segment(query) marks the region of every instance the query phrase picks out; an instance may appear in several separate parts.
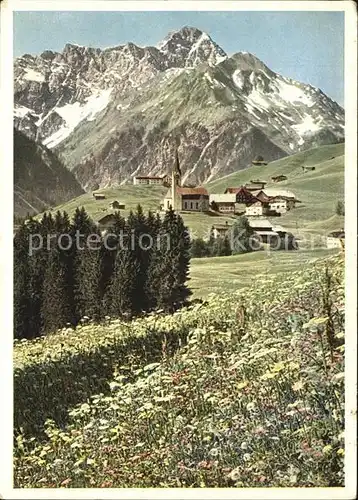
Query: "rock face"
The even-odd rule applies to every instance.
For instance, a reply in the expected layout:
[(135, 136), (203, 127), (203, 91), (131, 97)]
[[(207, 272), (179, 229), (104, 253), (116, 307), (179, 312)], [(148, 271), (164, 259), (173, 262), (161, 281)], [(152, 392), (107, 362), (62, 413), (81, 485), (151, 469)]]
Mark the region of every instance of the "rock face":
[(204, 182), (249, 166), (253, 158), (259, 154), (269, 161), (319, 145), (344, 141), (344, 110), (318, 89), (276, 74), (252, 54), (240, 52), (230, 57), (205, 33), (195, 28), (185, 27), (171, 33), (155, 47), (139, 47), (131, 43), (103, 50), (67, 44), (62, 53), (46, 51), (39, 56), (25, 55), (15, 60), (15, 126), (29, 136), (58, 151), (66, 166), (72, 169), (84, 188), (127, 182), (136, 174), (164, 174), (171, 165), (175, 144), (179, 143), (179, 153), (185, 182)]
[(36, 143), (17, 130), (14, 130), (14, 216), (26, 216), (28, 213), (32, 215), (42, 211), (47, 208), (57, 205), (78, 196), (84, 192), (72, 173), (66, 169), (53, 152), (42, 145)]

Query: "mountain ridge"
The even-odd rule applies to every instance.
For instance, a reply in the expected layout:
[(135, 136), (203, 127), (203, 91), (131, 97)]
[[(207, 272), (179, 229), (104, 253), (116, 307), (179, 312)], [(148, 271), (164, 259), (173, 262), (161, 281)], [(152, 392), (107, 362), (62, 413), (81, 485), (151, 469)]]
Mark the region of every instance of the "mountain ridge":
[(67, 44), (61, 54), (46, 50), (39, 56), (24, 56), (15, 61), (15, 126), (30, 136), (57, 150), (67, 167), (73, 171), (85, 189), (129, 182), (136, 174), (163, 174), (171, 167), (174, 143), (181, 142), (179, 149), (185, 182), (202, 183), (249, 166), (253, 157), (259, 153), (269, 161), (319, 145), (344, 141), (344, 110), (319, 89), (280, 75), (271, 70), (255, 55), (245, 52), (238, 52), (229, 57), (208, 34), (196, 28), (186, 26), (171, 33), (156, 46), (140, 47), (132, 43), (110, 48), (102, 49)]
[(73, 174), (64, 167), (54, 153), (42, 145), (36, 143), (17, 130), (14, 130), (14, 215), (22, 217), (28, 214), (33, 215), (55, 205), (68, 201), (84, 192), (76, 180)]

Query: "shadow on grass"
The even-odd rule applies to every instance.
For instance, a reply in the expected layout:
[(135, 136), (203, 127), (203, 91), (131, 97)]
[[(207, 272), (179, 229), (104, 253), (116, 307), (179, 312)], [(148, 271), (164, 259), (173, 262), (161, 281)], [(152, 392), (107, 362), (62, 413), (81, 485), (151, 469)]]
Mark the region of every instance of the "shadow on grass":
[(21, 369), (15, 370), (14, 381), (14, 430), (16, 435), (20, 430), (25, 434), (40, 437), (45, 437), (43, 430), (44, 423), (48, 419), (54, 420), (58, 426), (64, 426), (68, 421), (68, 410), (77, 404), (88, 400), (92, 395), (100, 393), (110, 394), (109, 382), (113, 379), (114, 368), (134, 363), (141, 366), (159, 361), (163, 358), (164, 349), (167, 356), (173, 355), (177, 349), (186, 343), (189, 327), (176, 331), (148, 331), (146, 335), (139, 337), (132, 334), (114, 344), (106, 346), (100, 346), (96, 351), (84, 354), (78, 354), (55, 361), (27, 366)]

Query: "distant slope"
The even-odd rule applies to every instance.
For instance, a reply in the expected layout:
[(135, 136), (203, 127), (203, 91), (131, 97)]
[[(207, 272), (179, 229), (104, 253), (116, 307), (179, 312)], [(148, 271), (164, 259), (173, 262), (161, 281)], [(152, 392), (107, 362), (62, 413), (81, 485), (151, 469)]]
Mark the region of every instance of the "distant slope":
[[(162, 186), (148, 185), (122, 185), (97, 191), (106, 195), (105, 200), (95, 200), (91, 193), (87, 193), (56, 207), (56, 209), (64, 210), (72, 215), (77, 207), (84, 206), (89, 215), (96, 221), (101, 217), (112, 212), (109, 206), (110, 202), (116, 200), (125, 204), (126, 209), (120, 211), (123, 216), (128, 216), (130, 210), (135, 210), (139, 203), (145, 211), (150, 210), (157, 211), (168, 189)], [(233, 222), (233, 219), (229, 217), (210, 215), (203, 213), (189, 213), (181, 213), (185, 223), (191, 231), (193, 237), (200, 236), (207, 236), (209, 230), (214, 223), (229, 221)]]
[[(295, 209), (280, 217), (280, 224), (295, 229), (309, 229), (316, 233), (322, 230), (330, 230), (343, 224), (343, 217), (335, 216), (335, 206), (338, 200), (344, 200), (344, 144), (335, 144), (312, 149), (272, 162), (265, 166), (254, 166), (248, 169), (239, 171), (207, 184), (208, 190), (212, 193), (223, 193), (227, 186), (239, 186), (253, 179), (261, 179), (268, 182), (267, 187), (278, 189), (284, 189), (291, 190), (302, 203)], [(270, 178), (282, 174), (288, 177), (287, 181), (273, 183)], [(303, 173), (302, 166), (316, 166), (314, 171)]]
[[(272, 187), (292, 190), (302, 202), (298, 207), (282, 217), (272, 219), (297, 233), (301, 229), (313, 234), (324, 234), (328, 231), (340, 227), (343, 223), (343, 217), (335, 216), (335, 206), (337, 201), (344, 198), (344, 144), (337, 144), (313, 149), (273, 162), (263, 167), (252, 167), (227, 176), (207, 184), (207, 188), (211, 192), (223, 193), (227, 186), (238, 186), (253, 179), (258, 178), (269, 181), (267, 186)], [(126, 209), (120, 212), (125, 216), (139, 204), (146, 210), (158, 210), (168, 188), (159, 186), (124, 185), (100, 190), (105, 195), (106, 199), (95, 201), (91, 193), (84, 194), (57, 207), (72, 214), (77, 206), (84, 206), (94, 220), (110, 212), (109, 203), (115, 199), (126, 204)], [(234, 218), (223, 216), (213, 216), (202, 213), (182, 213), (184, 221), (190, 229), (193, 236), (207, 236), (209, 230), (213, 224), (226, 221), (233, 222)], [(271, 177), (282, 173), (288, 176), (288, 180), (277, 184), (271, 182)], [(301, 165), (316, 165), (316, 170), (312, 172), (302, 173)]]
[(37, 144), (19, 131), (14, 130), (14, 216), (26, 216), (27, 213), (34, 214), (40, 212), (49, 207), (61, 203), (81, 194), (83, 190), (72, 173), (67, 170), (60, 161), (55, 154), (42, 145)]

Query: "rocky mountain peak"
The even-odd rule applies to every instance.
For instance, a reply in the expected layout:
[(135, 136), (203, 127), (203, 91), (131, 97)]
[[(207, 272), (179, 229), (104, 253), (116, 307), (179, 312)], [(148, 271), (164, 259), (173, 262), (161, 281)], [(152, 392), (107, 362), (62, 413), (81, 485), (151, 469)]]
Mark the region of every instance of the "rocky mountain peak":
[(318, 89), (275, 73), (253, 54), (241, 51), (229, 57), (207, 33), (195, 27), (186, 26), (172, 32), (157, 46), (140, 47), (132, 42), (104, 49), (86, 47), (68, 43), (61, 52), (46, 51), (37, 56), (25, 55), (15, 60), (14, 75), (15, 126), (28, 136), (50, 148), (58, 148), (68, 168), (73, 169), (85, 189), (97, 184), (103, 188), (106, 184), (127, 182), (138, 173), (160, 175), (166, 171), (171, 153), (168, 145), (169, 137), (181, 137), (183, 170), (185, 181), (202, 182), (250, 165), (252, 156), (260, 154), (269, 161), (316, 145), (344, 141), (344, 110)]
[(178, 66), (191, 67), (206, 61), (209, 65), (214, 65), (225, 59), (227, 55), (221, 47), (213, 41), (208, 34), (194, 27), (185, 26), (179, 30), (170, 32), (166, 38), (156, 46), (156, 47), (168, 57), (177, 61)]

